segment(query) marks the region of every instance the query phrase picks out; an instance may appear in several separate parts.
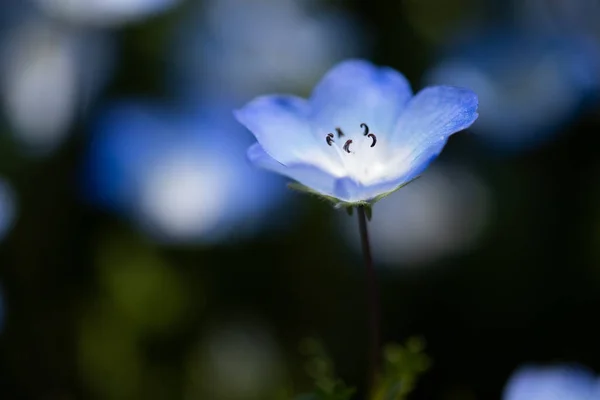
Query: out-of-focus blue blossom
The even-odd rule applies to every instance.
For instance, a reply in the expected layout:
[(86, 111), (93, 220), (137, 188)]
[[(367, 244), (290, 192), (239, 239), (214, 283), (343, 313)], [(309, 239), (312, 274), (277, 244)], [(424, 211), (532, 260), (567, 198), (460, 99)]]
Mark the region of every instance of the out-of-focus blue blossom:
[(445, 86), (429, 87), (414, 95), (407, 80), (399, 72), (387, 67), (377, 67), (364, 60), (349, 60), (336, 65), (315, 88), (309, 100), (289, 95), (275, 95), (258, 97), (236, 112), (236, 118), (253, 133), (259, 142), (248, 149), (248, 157), (255, 165), (289, 177), (318, 193), (336, 199), (341, 203), (369, 202), (409, 182), (418, 176), (442, 150), (449, 136), (470, 126), (477, 117), (477, 95), (468, 89)]
[(58, 18), (74, 23), (88, 25), (116, 25), (141, 19), (166, 10), (180, 2), (180, 0), (34, 0), (43, 10), (53, 17)]
[[(493, 205), (489, 189), (475, 173), (450, 165), (434, 165), (422, 177), (401, 190), (397, 194), (382, 199), (375, 207), (369, 229), (373, 251), (377, 256), (377, 262), (389, 269), (415, 267), (434, 262), (444, 257), (458, 254), (473, 247), (483, 235), (492, 213)], [(360, 253), (360, 235), (355, 225), (357, 221), (341, 213), (338, 218), (349, 247)]]
[(526, 366), (517, 370), (509, 380), (504, 391), (503, 400), (595, 400), (600, 399), (600, 380), (590, 371), (581, 367), (565, 365), (555, 366)]
[(514, 0), (512, 7), (515, 11), (515, 19), (521, 23), (525, 27), (543, 32), (549, 32), (562, 35), (567, 34), (586, 35), (600, 43), (600, 24), (597, 23), (600, 19), (600, 3), (596, 0), (530, 0), (526, 1)]
[(229, 97), (234, 96), (240, 101), (246, 101), (250, 98), (266, 91), (278, 90), (295, 91), (309, 88), (333, 64), (345, 58), (359, 55), (364, 40), (357, 33), (357, 27), (348, 15), (336, 10), (325, 8), (324, 4), (310, 0), (209, 0), (203, 3), (202, 12), (195, 13), (183, 24), (174, 47), (177, 66), (178, 85), (193, 96), (200, 91), (216, 96), (226, 93)]
[[(244, 153), (250, 139), (231, 117), (230, 108), (170, 109), (163, 106), (130, 101), (111, 106), (100, 116), (93, 135), (89, 166), (86, 177), (88, 193), (92, 201), (133, 217), (142, 229), (159, 241), (175, 243), (196, 241), (211, 242), (236, 238), (254, 231), (265, 222), (265, 216), (285, 193), (280, 181), (267, 174), (256, 171), (248, 165)], [(276, 223), (272, 217), (270, 223)]]
[(505, 31), (487, 35), (470, 35), (478, 39), (464, 42), (452, 47), (446, 56), (425, 76), (429, 84), (436, 84), (442, 82), (471, 88), (479, 95), (481, 116), (473, 126), (473, 131), (487, 143), (506, 150), (515, 150), (531, 148), (549, 140), (580, 111), (586, 102), (598, 89), (600, 83), (598, 74), (599, 58), (595, 48), (584, 38), (533, 35), (511, 31)]
[(4, 238), (13, 226), (15, 222), (17, 213), (17, 206), (15, 193), (9, 183), (3, 179), (0, 178), (0, 240), (4, 239)]

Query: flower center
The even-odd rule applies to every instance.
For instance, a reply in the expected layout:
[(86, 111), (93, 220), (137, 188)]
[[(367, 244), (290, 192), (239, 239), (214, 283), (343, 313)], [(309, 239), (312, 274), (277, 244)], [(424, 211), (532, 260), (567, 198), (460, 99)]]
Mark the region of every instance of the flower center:
[[(338, 156), (345, 175), (363, 183), (368, 183), (374, 181), (384, 172), (386, 153), (384, 148), (377, 149), (373, 149), (378, 143), (377, 136), (371, 132), (369, 126), (365, 123), (361, 123), (362, 132), (358, 135), (350, 135), (351, 139), (347, 139), (345, 134), (340, 127), (335, 129), (336, 134), (332, 133), (328, 133), (325, 138), (326, 144), (334, 149)], [(335, 142), (339, 140), (339, 145)]]
[[(377, 142), (377, 138), (375, 134), (371, 133), (369, 128), (367, 124), (361, 122), (360, 126), (363, 130), (363, 136), (371, 139), (372, 141), (370, 146), (371, 148), (375, 146)], [(350, 147), (354, 140), (348, 139), (350, 140), (346, 140), (343, 146), (343, 150), (347, 153), (353, 153), (350, 148)], [(334, 137), (335, 137), (333, 133), (328, 133), (326, 137), (326, 142), (330, 147), (335, 143)], [(343, 137), (345, 135), (341, 129), (341, 128), (337, 127), (336, 129), (337, 137), (338, 139)]]

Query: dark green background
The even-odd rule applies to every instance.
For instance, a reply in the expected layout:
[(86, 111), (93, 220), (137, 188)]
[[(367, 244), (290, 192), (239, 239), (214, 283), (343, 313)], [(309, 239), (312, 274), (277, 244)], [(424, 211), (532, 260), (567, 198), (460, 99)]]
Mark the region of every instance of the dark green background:
[[(306, 210), (308, 217), (297, 222), (288, 234), (255, 239), (239, 245), (168, 247), (154, 245), (119, 217), (94, 209), (81, 200), (78, 181), (87, 143), (85, 119), (74, 126), (70, 141), (47, 159), (27, 159), (6, 134), (0, 140), (0, 171), (13, 182), (19, 197), (19, 215), (15, 228), (0, 246), (0, 280), (4, 290), (6, 318), (0, 338), (0, 399), (183, 399), (190, 385), (189, 359), (206, 331), (227, 321), (253, 317), (266, 326), (282, 348), (289, 375), (274, 386), (293, 383), (296, 393), (311, 388), (297, 344), (312, 334), (321, 337), (334, 358), (340, 378), (363, 389), (366, 360), (366, 332), (365, 281), (361, 262), (344, 244), (334, 222), (336, 211), (325, 204), (307, 196), (294, 204)], [(424, 336), (433, 364), (411, 399), (496, 399), (512, 371), (525, 362), (578, 362), (600, 370), (600, 328), (597, 323), (600, 300), (600, 187), (598, 183), (600, 114), (595, 108), (562, 129), (554, 142), (526, 153), (502, 158), (476, 144), (467, 133), (453, 137), (442, 157), (476, 169), (491, 187), (495, 210), (482, 242), (466, 255), (444, 258), (436, 266), (396, 273), (380, 270), (385, 341), (401, 342), (414, 335)], [(354, 12), (372, 38), (373, 62), (401, 69), (418, 89), (422, 72), (432, 64), (436, 42), (460, 28), (465, 18), (483, 23), (499, 22), (505, 8), (471, 0), (438, 0), (365, 1), (333, 2)], [(185, 7), (119, 32), (120, 58), (116, 74), (98, 103), (123, 95), (164, 95), (167, 33), (185, 12)], [(198, 385), (210, 385), (199, 376)]]

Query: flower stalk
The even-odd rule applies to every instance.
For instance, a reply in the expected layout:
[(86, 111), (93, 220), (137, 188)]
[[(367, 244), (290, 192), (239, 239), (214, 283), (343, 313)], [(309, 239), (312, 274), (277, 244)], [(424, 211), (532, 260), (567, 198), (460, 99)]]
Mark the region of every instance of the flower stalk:
[(376, 273), (371, 252), (367, 224), (368, 212), (370, 216), (370, 210), (366, 210), (368, 206), (360, 205), (357, 209), (362, 248), (363, 252), (367, 275), (367, 283), (368, 321), (369, 341), (368, 360), (369, 364), (367, 374), (367, 392), (371, 394), (374, 390), (377, 378), (379, 376), (380, 364), (380, 296)]

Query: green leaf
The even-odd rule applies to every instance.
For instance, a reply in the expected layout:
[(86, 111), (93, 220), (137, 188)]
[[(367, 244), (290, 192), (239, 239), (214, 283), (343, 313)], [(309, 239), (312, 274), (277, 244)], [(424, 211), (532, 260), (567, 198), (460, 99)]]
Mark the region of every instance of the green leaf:
[(334, 368), (333, 362), (327, 353), (322, 342), (314, 338), (304, 339), (301, 345), (301, 352), (305, 354), (308, 358), (306, 365), (306, 370), (309, 376), (313, 378), (315, 386), (315, 393), (305, 394), (297, 400), (350, 400), (356, 389), (345, 386), (344, 382), (336, 378)]
[(423, 339), (419, 338), (410, 338), (405, 345), (392, 344), (385, 347), (384, 352), (384, 364), (383, 373), (372, 400), (405, 400), (410, 393), (414, 389), (416, 382), (420, 375), (428, 369), (431, 363), (430, 359), (424, 353), (425, 343)]

